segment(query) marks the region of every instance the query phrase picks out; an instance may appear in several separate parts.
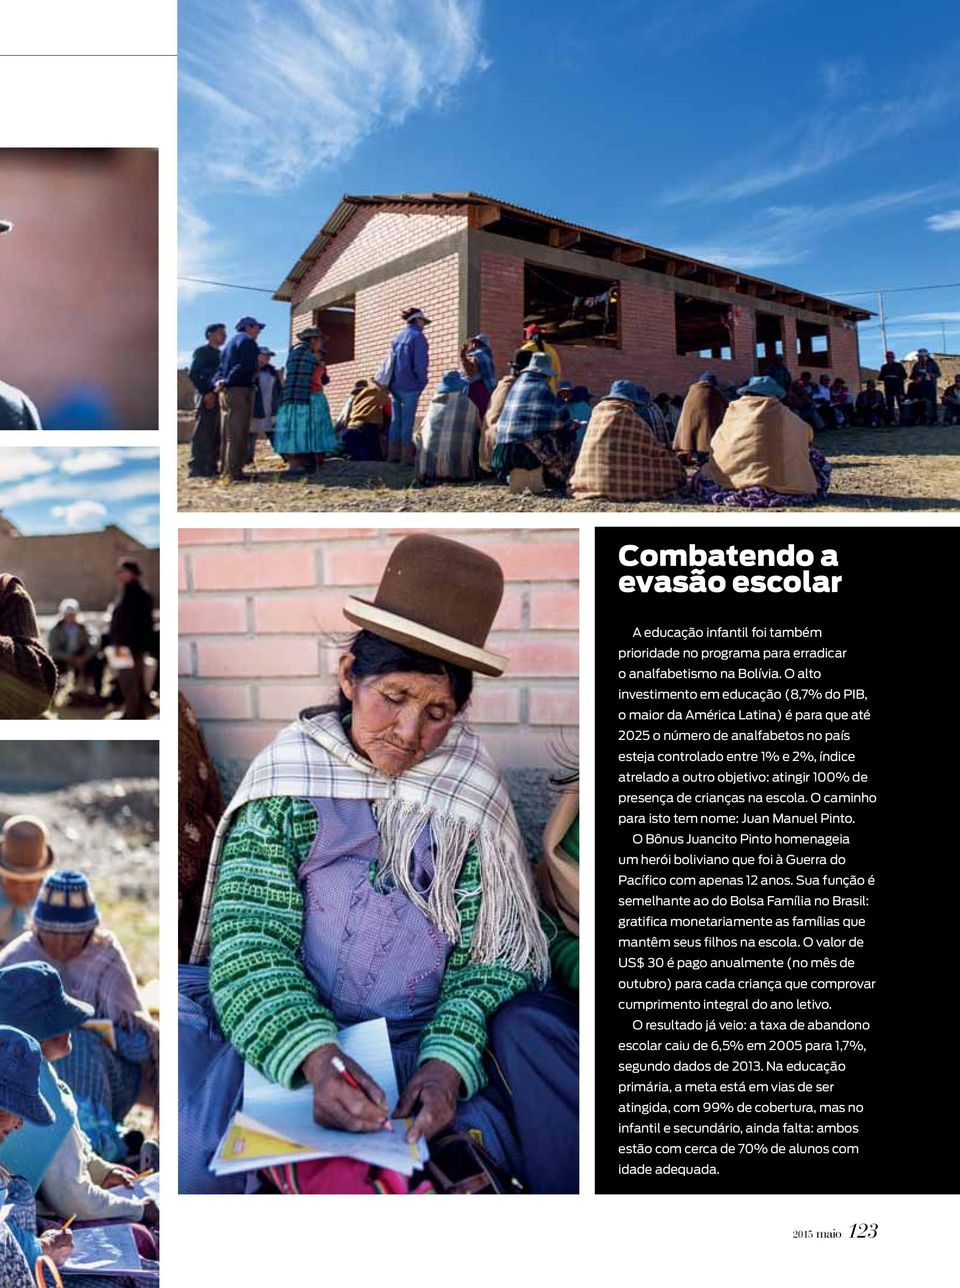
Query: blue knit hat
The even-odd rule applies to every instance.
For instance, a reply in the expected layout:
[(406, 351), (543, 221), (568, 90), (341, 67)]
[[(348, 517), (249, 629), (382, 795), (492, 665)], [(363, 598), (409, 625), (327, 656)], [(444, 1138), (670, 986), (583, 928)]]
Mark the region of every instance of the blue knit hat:
[(446, 371), (437, 385), (437, 393), (450, 393), (461, 392), (465, 390), (469, 387), (469, 383), (459, 370), (455, 370)]
[(66, 870), (53, 873), (47, 876), (34, 905), (33, 914), (34, 925), (39, 929), (57, 932), (83, 932), (95, 929), (100, 920), (97, 908), (86, 876), (78, 871)]
[(39, 1091), (39, 1080), (43, 1062), (42, 1054), (36, 1040), (16, 1028), (0, 1024), (0, 1109), (42, 1127), (54, 1124), (55, 1116), (49, 1104)]
[(45, 961), (19, 963), (0, 969), (0, 1024), (11, 1025), (25, 1032), (39, 1042), (78, 1028), (94, 1015), (94, 1007), (66, 994), (59, 974), (55, 968)]

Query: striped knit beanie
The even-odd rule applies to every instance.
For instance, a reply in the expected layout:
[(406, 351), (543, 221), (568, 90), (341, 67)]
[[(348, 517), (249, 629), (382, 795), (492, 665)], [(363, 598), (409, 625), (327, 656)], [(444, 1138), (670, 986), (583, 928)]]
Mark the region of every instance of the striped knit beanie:
[(63, 933), (92, 931), (99, 923), (99, 914), (86, 876), (80, 872), (67, 870), (53, 873), (46, 877), (34, 906), (33, 919), (37, 929)]

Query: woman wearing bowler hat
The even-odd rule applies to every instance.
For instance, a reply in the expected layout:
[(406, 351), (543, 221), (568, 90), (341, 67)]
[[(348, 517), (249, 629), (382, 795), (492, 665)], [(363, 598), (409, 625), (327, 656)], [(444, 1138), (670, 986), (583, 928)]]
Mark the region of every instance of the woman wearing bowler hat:
[(508, 662), (486, 646), (503, 591), (503, 573), (494, 559), (461, 543), (426, 534), (401, 539), (387, 562), (375, 599), (347, 598), (343, 614), (357, 630), (340, 657), (336, 703), (308, 709), (254, 760), (217, 830), (192, 961), (210, 961), (210, 991), (223, 1033), (245, 1060), (280, 1085), (313, 1084), (314, 1118), (327, 1126), (360, 1132), (378, 1129), (387, 1110), (382, 1091), (358, 1064), (342, 1056), (360, 1088), (350, 1087), (335, 1069), (338, 1026), (386, 1017), (401, 1093), (395, 1116), (412, 1118), (407, 1139), (433, 1138), (450, 1127), (482, 1129), (485, 1148), (501, 1163), (517, 1166), (506, 1120), (487, 1091), (487, 1024), (501, 1004), (544, 981), (549, 951), (539, 923), (529, 864), (501, 774), (462, 717), (477, 675), (500, 676)]

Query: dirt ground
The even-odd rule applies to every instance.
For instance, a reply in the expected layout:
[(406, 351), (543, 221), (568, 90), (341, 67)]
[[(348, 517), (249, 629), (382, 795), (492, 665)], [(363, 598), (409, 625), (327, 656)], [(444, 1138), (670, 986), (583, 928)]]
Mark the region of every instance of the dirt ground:
[[(284, 513), (338, 511), (371, 512), (542, 512), (571, 513), (632, 510), (652, 512), (694, 508), (702, 512), (709, 507), (680, 498), (628, 507), (608, 502), (578, 502), (556, 493), (513, 496), (506, 487), (490, 482), (441, 485), (425, 488), (412, 485), (412, 470), (398, 465), (328, 460), (318, 480), (280, 480), (284, 462), (260, 439), (251, 482), (226, 487), (217, 480), (187, 478), (188, 444), (179, 445), (179, 509), (185, 511)], [(868, 431), (860, 429), (821, 434), (816, 444), (834, 466), (831, 490), (818, 511), (960, 510), (960, 426)], [(739, 508), (714, 507), (723, 514), (743, 514)]]
[(85, 782), (53, 791), (0, 791), (0, 821), (15, 813), (32, 813), (45, 820), (58, 868), (78, 868), (89, 876), (104, 926), (120, 938), (141, 984), (158, 978), (159, 879), (158, 836), (159, 784), (154, 777)]

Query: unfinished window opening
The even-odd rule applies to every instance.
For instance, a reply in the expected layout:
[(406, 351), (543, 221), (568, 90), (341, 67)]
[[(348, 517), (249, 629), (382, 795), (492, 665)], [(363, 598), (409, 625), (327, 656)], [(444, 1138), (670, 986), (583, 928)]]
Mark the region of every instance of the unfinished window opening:
[(784, 356), (783, 328), (783, 320), (780, 315), (763, 312), (756, 312), (755, 319), (756, 353), (758, 372), (763, 373), (770, 362)]
[(731, 360), (734, 356), (732, 340), (732, 317), (730, 306), (699, 298), (677, 294), (675, 300), (676, 348), (678, 355), (695, 354), (704, 359), (721, 360)]
[(351, 296), (313, 312), (313, 325), (318, 326), (325, 336), (326, 363), (330, 365), (355, 360), (355, 296)]
[(577, 344), (616, 347), (620, 344), (619, 281), (601, 278), (524, 263), (524, 324), (537, 323), (550, 344)]
[(797, 351), (801, 367), (813, 367), (825, 369), (831, 367), (829, 325), (797, 320)]

